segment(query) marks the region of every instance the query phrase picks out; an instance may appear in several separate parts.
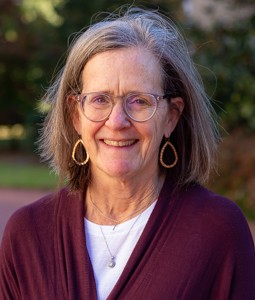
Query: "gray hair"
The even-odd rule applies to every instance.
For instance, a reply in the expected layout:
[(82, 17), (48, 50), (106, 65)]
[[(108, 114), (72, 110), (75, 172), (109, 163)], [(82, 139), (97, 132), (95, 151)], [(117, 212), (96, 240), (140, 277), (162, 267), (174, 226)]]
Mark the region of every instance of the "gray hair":
[[(179, 154), (179, 163), (167, 172), (173, 172), (177, 185), (181, 186), (195, 182), (204, 183), (214, 165), (218, 139), (217, 125), (214, 111), (205, 92), (202, 81), (190, 56), (184, 39), (171, 20), (157, 12), (132, 7), (127, 9), (124, 13), (110, 15), (105, 19), (91, 26), (79, 34), (70, 47), (68, 58), (64, 67), (48, 90), (43, 100), (50, 104), (51, 110), (46, 117), (39, 142), (39, 147), (42, 157), (49, 162), (54, 171), (67, 181), (71, 190), (83, 189), (88, 183), (90, 176), (90, 168), (89, 163), (85, 166), (77, 166), (73, 161), (71, 155), (73, 147), (79, 136), (73, 126), (71, 117), (73, 108), (67, 101), (69, 95), (78, 93), (82, 90), (81, 75), (83, 69), (88, 60), (96, 54), (113, 49), (140, 46), (144, 47), (157, 58), (162, 69), (164, 91), (173, 93), (183, 98), (185, 106), (184, 110), (170, 139)], [(80, 149), (76, 154), (78, 159), (85, 156)]]

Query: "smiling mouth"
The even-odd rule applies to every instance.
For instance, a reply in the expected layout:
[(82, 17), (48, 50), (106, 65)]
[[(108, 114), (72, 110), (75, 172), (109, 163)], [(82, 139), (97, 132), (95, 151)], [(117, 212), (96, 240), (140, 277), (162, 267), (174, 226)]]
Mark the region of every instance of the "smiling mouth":
[(134, 139), (130, 140), (121, 140), (123, 141), (110, 140), (104, 139), (103, 142), (108, 145), (116, 147), (123, 147), (133, 145), (137, 140)]

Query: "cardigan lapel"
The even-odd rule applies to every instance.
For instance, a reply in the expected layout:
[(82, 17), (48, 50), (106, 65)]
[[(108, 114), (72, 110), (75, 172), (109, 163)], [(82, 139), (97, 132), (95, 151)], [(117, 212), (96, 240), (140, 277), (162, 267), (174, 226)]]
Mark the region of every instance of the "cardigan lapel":
[(92, 267), (86, 247), (84, 228), (84, 194), (82, 192), (71, 194), (64, 188), (60, 193), (58, 207), (56, 211), (57, 216), (56, 241), (57, 239), (56, 247), (59, 271), (61, 275), (61, 280), (63, 292), (65, 296), (64, 299), (97, 299), (96, 286)]
[(136, 295), (136, 291), (142, 284), (145, 289), (150, 282), (155, 266), (156, 261), (160, 258), (160, 249), (164, 243), (166, 237), (172, 229), (174, 221), (177, 215), (177, 209), (176, 209), (178, 194), (176, 193), (172, 193), (172, 180), (168, 177), (166, 179), (156, 205), (134, 250), (131, 255), (129, 260), (123, 272), (114, 288), (108, 298), (109, 300), (118, 299), (134, 299)]

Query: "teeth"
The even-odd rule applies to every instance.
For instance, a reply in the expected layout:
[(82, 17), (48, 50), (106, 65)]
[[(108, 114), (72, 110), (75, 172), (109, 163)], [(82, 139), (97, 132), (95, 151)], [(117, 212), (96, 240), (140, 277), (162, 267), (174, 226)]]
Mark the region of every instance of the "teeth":
[(128, 140), (122, 141), (106, 140), (105, 138), (104, 142), (105, 144), (113, 146), (120, 147), (132, 145), (135, 141), (136, 140)]

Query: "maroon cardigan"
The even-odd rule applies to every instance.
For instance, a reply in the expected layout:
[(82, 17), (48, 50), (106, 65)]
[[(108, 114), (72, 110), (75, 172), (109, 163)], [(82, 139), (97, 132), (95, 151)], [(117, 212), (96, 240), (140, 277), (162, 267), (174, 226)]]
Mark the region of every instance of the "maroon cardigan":
[[(255, 299), (255, 258), (253, 241), (245, 219), (237, 206), (228, 200), (212, 193), (196, 184), (173, 195), (170, 181), (166, 180), (158, 201), (141, 237), (132, 254), (119, 280), (110, 294), (109, 299), (134, 299), (209, 300), (250, 300)], [(17, 211), (8, 222), (2, 242), (0, 257), (0, 299), (28, 299), (63, 300), (67, 299), (80, 300), (85, 299), (92, 300), (97, 298), (95, 282), (92, 268), (86, 246), (84, 230), (84, 194), (80, 193), (71, 195), (64, 189)]]

